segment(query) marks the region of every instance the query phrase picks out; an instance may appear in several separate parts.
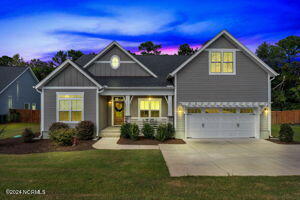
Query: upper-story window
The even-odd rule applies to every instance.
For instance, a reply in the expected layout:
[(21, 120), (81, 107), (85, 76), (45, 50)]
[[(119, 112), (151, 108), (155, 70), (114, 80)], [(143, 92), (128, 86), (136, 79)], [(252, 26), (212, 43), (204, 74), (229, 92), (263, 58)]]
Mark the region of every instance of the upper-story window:
[(236, 73), (235, 70), (235, 51), (229, 50), (212, 50), (211, 52), (210, 50), (209, 63), (210, 63), (209, 68), (209, 74), (212, 75), (233, 75)]
[(115, 69), (119, 68), (120, 64), (120, 60), (119, 56), (115, 55), (114, 54), (111, 58), (111, 62), (110, 63), (112, 68)]

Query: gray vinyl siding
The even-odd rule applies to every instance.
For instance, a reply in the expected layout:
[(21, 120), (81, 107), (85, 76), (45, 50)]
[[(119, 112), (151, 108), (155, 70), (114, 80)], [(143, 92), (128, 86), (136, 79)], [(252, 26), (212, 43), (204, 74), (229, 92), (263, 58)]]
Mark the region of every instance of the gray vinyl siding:
[[(110, 63), (92, 63), (88, 68), (89, 71), (96, 76), (151, 76), (147, 71), (138, 64), (136, 63), (120, 63), (120, 65), (118, 69), (112, 69)], [(115, 46), (107, 52), (99, 58), (98, 57), (97, 61), (110, 61), (112, 56), (116, 55), (120, 57), (120, 61), (135, 61), (127, 55), (117, 47)]]
[(103, 96), (99, 96), (99, 130), (101, 130), (107, 127), (108, 125), (108, 102), (107, 97)]
[[(48, 131), (48, 130), (52, 123), (57, 122), (56, 115), (57, 106), (56, 97), (56, 92), (71, 92), (69, 93), (76, 92), (84, 92), (84, 120), (88, 120), (93, 122), (96, 127), (96, 112), (96, 100), (97, 90), (95, 89), (86, 89), (82, 90), (78, 89), (67, 90), (63, 89), (57, 90), (44, 89), (44, 131)], [(70, 124), (71, 127), (75, 127), (77, 125), (75, 124)]]
[(95, 86), (95, 84), (91, 81), (79, 71), (74, 67), (69, 64), (61, 72), (51, 80), (48, 82), (46, 86), (69, 86), (82, 86), (80, 87), (87, 86)]
[(183, 68), (177, 75), (177, 102), (193, 102), (197, 101), (202, 102), (254, 102), (267, 102), (268, 98), (268, 77), (266, 72), (264, 71), (241, 51), (236, 51), (236, 75), (209, 75), (209, 51), (204, 51)]
[[(149, 97), (141, 96), (136, 96), (138, 97), (133, 97), (131, 104), (130, 110), (131, 116), (132, 117), (138, 117), (138, 98), (147, 98)], [(162, 106), (161, 117), (167, 117), (168, 115), (168, 105), (164, 97), (151, 97), (153, 98), (157, 98), (162, 99)]]
[[(11, 96), (12, 98), (13, 105), (12, 109), (24, 109), (24, 104), (29, 103), (31, 107), (33, 102), (38, 107), (35, 109), (39, 110), (40, 108), (40, 93), (39, 93), (33, 88), (38, 82), (33, 76), (31, 72), (28, 70), (13, 83), (1, 94), (0, 95), (0, 115), (8, 114), (9, 113), (8, 104), (8, 97)], [(19, 87), (19, 89), (16, 88)]]
[(208, 48), (224, 49), (222, 48), (229, 49), (237, 49), (238, 47), (237, 45), (232, 43), (226, 36), (223, 35), (220, 37), (210, 45), (206, 48), (210, 49)]

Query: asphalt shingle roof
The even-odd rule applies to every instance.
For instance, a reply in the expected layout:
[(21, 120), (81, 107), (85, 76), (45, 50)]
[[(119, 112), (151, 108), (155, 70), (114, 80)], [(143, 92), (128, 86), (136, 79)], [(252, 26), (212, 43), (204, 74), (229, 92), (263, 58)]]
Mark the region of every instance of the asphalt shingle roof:
[[(90, 74), (99, 84), (104, 85), (111, 87), (145, 87), (143, 86), (151, 87), (164, 86), (171, 85), (171, 82), (167, 78), (168, 74), (174, 70), (181, 64), (191, 56), (166, 55), (135, 55), (133, 56), (143, 64), (151, 71), (159, 77), (157, 78), (150, 76), (149, 77), (141, 76), (134, 77), (132, 76), (95, 76)], [(82, 67), (92, 59), (96, 55), (84, 55), (74, 62)]]
[(28, 68), (26, 67), (18, 67), (4, 66), (0, 66), (0, 91), (1, 91), (16, 78), (23, 72)]

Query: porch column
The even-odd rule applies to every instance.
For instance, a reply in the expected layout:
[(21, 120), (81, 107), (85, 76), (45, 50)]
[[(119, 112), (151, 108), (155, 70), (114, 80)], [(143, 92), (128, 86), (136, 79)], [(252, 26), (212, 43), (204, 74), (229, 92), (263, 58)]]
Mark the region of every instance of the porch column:
[(167, 98), (168, 102), (167, 101), (168, 105), (168, 117), (172, 117), (173, 115), (172, 108), (173, 110), (172, 99), (172, 95), (168, 95), (168, 100)]
[(130, 103), (131, 105), (130, 101), (130, 97), (131, 96), (127, 95), (125, 97), (125, 114), (126, 118), (128, 116), (130, 116)]

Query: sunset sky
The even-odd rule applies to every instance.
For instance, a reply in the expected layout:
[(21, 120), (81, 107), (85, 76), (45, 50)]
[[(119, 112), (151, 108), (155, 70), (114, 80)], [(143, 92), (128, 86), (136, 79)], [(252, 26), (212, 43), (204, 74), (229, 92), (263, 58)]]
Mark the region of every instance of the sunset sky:
[(290, 35), (300, 35), (300, 1), (264, 1), (260, 0), (242, 1), (209, 0), (187, 1), (158, 1), (150, 0), (128, 1), (116, 0), (105, 1), (85, 0), (68, 0), (64, 1), (52, 0), (45, 1), (37, 0), (2, 0), (0, 4), (0, 56), (5, 55), (11, 56), (18, 53), (27, 60), (34, 58), (46, 60), (59, 50), (66, 50), (71, 49), (80, 50), (86, 53), (93, 52), (98, 52), (113, 40), (117, 41), (124, 47), (135, 52), (139, 44), (146, 41), (152, 41), (163, 46), (163, 53), (175, 54), (180, 44), (187, 43), (194, 47), (198, 47), (204, 42), (210, 39), (222, 30), (226, 29), (254, 52), (258, 45), (264, 41), (271, 43)]

